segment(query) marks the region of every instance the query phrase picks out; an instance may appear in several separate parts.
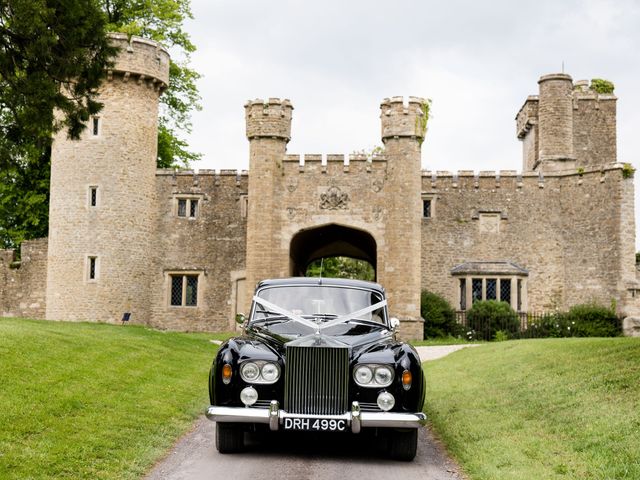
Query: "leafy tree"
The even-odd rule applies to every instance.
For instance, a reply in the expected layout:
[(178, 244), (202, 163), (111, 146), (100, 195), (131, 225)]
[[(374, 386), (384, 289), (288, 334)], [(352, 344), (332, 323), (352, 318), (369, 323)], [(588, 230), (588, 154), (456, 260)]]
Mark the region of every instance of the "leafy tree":
[(116, 51), (107, 40), (105, 18), (96, 2), (88, 0), (0, 0), (0, 247), (14, 247), (24, 239), (44, 235), (47, 229), (50, 148), (52, 133), (65, 128), (70, 138), (78, 138), (90, 116), (100, 111), (101, 105), (95, 98), (95, 90), (104, 78), (105, 70)]
[[(107, 16), (109, 30), (140, 36), (158, 41), (171, 49), (172, 57), (170, 68), (170, 86), (162, 95), (161, 100), (158, 135), (158, 153), (157, 166), (163, 168), (181, 165), (188, 166), (190, 162), (197, 160), (202, 156), (187, 150), (187, 143), (179, 137), (180, 131), (188, 133), (192, 130), (191, 113), (201, 108), (199, 103), (200, 99), (196, 84), (201, 75), (189, 67), (190, 56), (196, 48), (183, 28), (183, 22), (192, 17), (189, 0), (100, 0), (103, 9)], [(182, 59), (173, 58), (177, 53)]]
[(330, 257), (316, 260), (309, 265), (306, 272), (306, 276), (311, 277), (342, 278), (358, 279), (372, 281), (375, 279), (375, 271), (372, 265), (366, 261), (348, 257), (338, 256), (336, 257)]
[(48, 228), (49, 172), (49, 150), (43, 152), (40, 161), (23, 161), (11, 164), (6, 168), (0, 170), (0, 248), (16, 248), (24, 239), (46, 237)]
[[(0, 160), (5, 168), (15, 158), (37, 157), (48, 148), (52, 133), (65, 126), (71, 138), (78, 138), (90, 116), (100, 110), (101, 104), (95, 100), (95, 91), (105, 76), (105, 69), (115, 52), (106, 39), (105, 22), (96, 4), (90, 1), (70, 0), (0, 0)], [(54, 119), (54, 108), (62, 114)]]
[(23, 240), (45, 236), (48, 229), (48, 209), (50, 153), (52, 133), (66, 127), (70, 138), (78, 138), (89, 118), (102, 108), (95, 94), (116, 51), (108, 42), (107, 31), (117, 31), (144, 36), (161, 42), (182, 58), (173, 61), (170, 67), (171, 85), (162, 96), (158, 137), (158, 167), (185, 165), (201, 156), (188, 151), (186, 142), (177, 136), (179, 131), (189, 132), (191, 127), (190, 115), (192, 111), (200, 108), (196, 82), (200, 75), (189, 67), (190, 54), (196, 49), (182, 27), (183, 20), (192, 17), (188, 0), (0, 0), (0, 248), (15, 247)]

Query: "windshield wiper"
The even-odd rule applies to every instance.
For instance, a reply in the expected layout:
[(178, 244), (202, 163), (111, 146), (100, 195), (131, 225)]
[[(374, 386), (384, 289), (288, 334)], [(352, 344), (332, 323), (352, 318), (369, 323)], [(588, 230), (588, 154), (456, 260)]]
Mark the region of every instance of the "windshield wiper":
[(277, 312), (265, 309), (256, 309), (255, 313), (258, 313), (270, 315), (282, 315), (278, 312)]
[[(337, 314), (325, 313), (317, 313), (315, 314), (309, 315), (309, 317), (315, 320), (323, 320), (325, 321), (337, 318)], [(307, 317), (306, 314), (305, 317)]]
[[(253, 320), (250, 325), (258, 324), (261, 326), (268, 326), (274, 324), (285, 323), (292, 320), (291, 318), (281, 315), (275, 317), (256, 319)], [(275, 313), (274, 311), (270, 313)]]
[(352, 319), (345, 320), (345, 323), (354, 323), (363, 325), (379, 327), (380, 328), (387, 329), (387, 326), (381, 323), (376, 321), (363, 319), (354, 318)]

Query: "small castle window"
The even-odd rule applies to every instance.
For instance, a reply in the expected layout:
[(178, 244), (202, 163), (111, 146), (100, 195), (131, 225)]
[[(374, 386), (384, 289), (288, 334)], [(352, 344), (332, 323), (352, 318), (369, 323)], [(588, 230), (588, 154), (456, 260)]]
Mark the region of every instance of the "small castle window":
[(193, 219), (197, 218), (198, 214), (199, 201), (198, 198), (186, 197), (178, 197), (177, 200), (176, 215), (179, 217)]
[(199, 274), (170, 274), (170, 306), (182, 306), (193, 307), (197, 306), (198, 300), (198, 286)]
[(422, 193), (422, 218), (433, 218), (435, 215), (435, 209), (436, 197), (432, 194), (426, 194)]
[(466, 311), (466, 279), (462, 278), (459, 282), (460, 290), (460, 310), (464, 311), (465, 309)]
[(479, 300), (483, 300), (482, 290), (483, 292), (482, 283), (483, 283), (481, 278), (475, 278), (473, 279), (472, 280), (472, 302), (474, 303)]
[(179, 199), (178, 202), (178, 216), (181, 217), (186, 217), (186, 213), (187, 201), (186, 199)]
[(426, 199), (424, 200), (423, 201), (423, 217), (426, 218), (430, 218), (431, 216), (431, 199)]
[(100, 117), (94, 116), (93, 116), (91, 120), (91, 130), (92, 136), (99, 136), (100, 132)]
[(97, 281), (98, 277), (98, 260), (97, 256), (93, 256), (89, 255), (91, 256), (87, 256), (86, 267), (86, 275), (87, 281), (92, 282)]
[(507, 278), (503, 279), (500, 279), (500, 300), (508, 303), (511, 304), (511, 279), (505, 279)]
[(96, 186), (93, 186), (89, 187), (89, 206), (92, 207), (96, 207), (98, 202), (98, 187)]
[(246, 217), (247, 219), (248, 209), (248, 195), (244, 194), (240, 196), (240, 208), (241, 218), (245, 219)]
[(493, 278), (489, 278), (487, 279), (486, 280), (486, 294), (485, 299), (488, 300), (496, 300), (497, 296), (497, 279)]

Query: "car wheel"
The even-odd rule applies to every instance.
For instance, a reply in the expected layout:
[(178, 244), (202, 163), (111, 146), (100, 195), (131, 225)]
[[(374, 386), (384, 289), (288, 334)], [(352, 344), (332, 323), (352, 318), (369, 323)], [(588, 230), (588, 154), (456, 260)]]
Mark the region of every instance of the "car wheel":
[(216, 448), (221, 453), (233, 453), (242, 451), (244, 448), (244, 431), (240, 425), (232, 423), (224, 423), (216, 422)]
[(414, 459), (417, 451), (418, 431), (417, 429), (411, 429), (407, 430), (396, 430), (392, 431), (389, 440), (389, 451), (391, 458), (403, 461), (410, 461)]

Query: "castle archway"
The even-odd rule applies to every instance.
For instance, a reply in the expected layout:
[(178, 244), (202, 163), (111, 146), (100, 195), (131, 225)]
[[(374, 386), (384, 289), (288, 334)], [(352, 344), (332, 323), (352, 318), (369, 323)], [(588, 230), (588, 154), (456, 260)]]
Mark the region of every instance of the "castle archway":
[(292, 276), (304, 276), (309, 265), (317, 259), (332, 257), (347, 257), (368, 262), (376, 271), (377, 246), (374, 237), (366, 231), (336, 224), (329, 224), (321, 226), (302, 230), (292, 237), (290, 248), (290, 271)]

